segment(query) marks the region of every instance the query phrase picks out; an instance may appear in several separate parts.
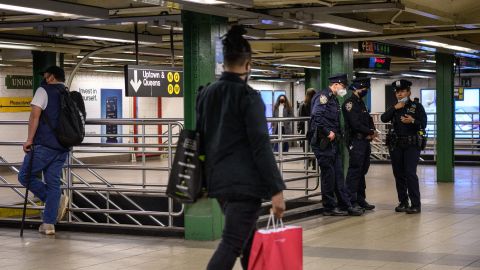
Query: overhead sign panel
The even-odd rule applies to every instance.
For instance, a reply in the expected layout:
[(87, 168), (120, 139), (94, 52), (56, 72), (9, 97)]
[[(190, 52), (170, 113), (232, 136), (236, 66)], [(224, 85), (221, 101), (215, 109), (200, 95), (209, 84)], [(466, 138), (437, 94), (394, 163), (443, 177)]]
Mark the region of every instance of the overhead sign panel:
[(153, 67), (129, 65), (125, 67), (125, 87), (127, 96), (144, 97), (183, 97), (183, 73), (182, 69), (162, 67)]
[(361, 41), (358, 45), (359, 52), (360, 52), (390, 56), (409, 58), (416, 58), (416, 53), (414, 49), (388, 44), (378, 42), (366, 41)]

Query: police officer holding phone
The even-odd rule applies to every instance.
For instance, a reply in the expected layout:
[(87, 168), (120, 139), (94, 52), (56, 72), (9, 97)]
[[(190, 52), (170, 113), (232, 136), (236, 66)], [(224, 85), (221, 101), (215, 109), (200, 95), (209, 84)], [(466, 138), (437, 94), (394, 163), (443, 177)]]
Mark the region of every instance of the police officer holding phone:
[(399, 204), (395, 209), (396, 212), (405, 212), (408, 214), (417, 214), (421, 212), (421, 206), (419, 184), (416, 172), (421, 150), (424, 148), (426, 143), (425, 130), (427, 122), (427, 117), (423, 105), (410, 99), (411, 93), (411, 81), (401, 79), (391, 83), (395, 90), (395, 94), (398, 101), (396, 105), (387, 110), (381, 117), (381, 121), (385, 123), (391, 122), (392, 127), (387, 136), (387, 145), (389, 149), (398, 196)]

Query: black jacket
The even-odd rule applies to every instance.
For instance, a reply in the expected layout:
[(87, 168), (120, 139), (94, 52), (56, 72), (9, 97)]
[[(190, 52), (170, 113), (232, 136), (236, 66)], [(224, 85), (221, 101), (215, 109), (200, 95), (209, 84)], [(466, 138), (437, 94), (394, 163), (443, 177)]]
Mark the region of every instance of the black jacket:
[(265, 114), (265, 106), (259, 93), (251, 88), (237, 75), (225, 72), (218, 81), (200, 92), (197, 102), (197, 127), (200, 134), (201, 144), (206, 156), (205, 165), (206, 180), (209, 197), (220, 198), (250, 197), (267, 199), (286, 188), (279, 171), (272, 151)]
[[(427, 116), (424, 108), (421, 103), (419, 103), (409, 100), (406, 104), (404, 108), (397, 110), (393, 106), (381, 115), (381, 121), (385, 123), (392, 122), (393, 124), (394, 132), (399, 136), (409, 136), (416, 135), (419, 130), (425, 130), (427, 123)], [(405, 114), (411, 115), (415, 120), (413, 124), (405, 124), (401, 122), (401, 116), (407, 115)]]
[(373, 135), (375, 128), (372, 117), (370, 115), (364, 102), (361, 98), (354, 94), (352, 94), (343, 104), (342, 108), (346, 127), (349, 131), (350, 136), (355, 136), (356, 134), (360, 134), (364, 136)]

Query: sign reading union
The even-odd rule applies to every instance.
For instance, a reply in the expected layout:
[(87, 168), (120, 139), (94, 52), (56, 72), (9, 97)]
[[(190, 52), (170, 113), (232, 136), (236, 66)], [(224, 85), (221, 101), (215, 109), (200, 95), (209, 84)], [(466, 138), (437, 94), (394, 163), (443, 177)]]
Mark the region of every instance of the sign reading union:
[(32, 90), (33, 88), (33, 76), (29, 76), (11, 75), (7, 75), (5, 79), (5, 84), (7, 89), (28, 89)]
[(125, 67), (125, 87), (127, 96), (146, 97), (183, 97), (183, 73), (181, 69), (171, 68), (156, 67), (134, 66), (130, 65)]

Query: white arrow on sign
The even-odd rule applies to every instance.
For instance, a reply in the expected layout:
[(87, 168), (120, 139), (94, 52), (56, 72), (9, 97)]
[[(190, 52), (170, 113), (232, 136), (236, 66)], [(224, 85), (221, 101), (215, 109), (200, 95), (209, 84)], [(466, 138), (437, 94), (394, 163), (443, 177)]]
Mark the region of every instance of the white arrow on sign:
[(142, 81), (141, 80), (137, 80), (138, 76), (137, 70), (134, 70), (134, 79), (129, 81), (131, 82), (130, 83), (135, 91), (136, 92), (138, 92), (138, 90), (142, 84)]

